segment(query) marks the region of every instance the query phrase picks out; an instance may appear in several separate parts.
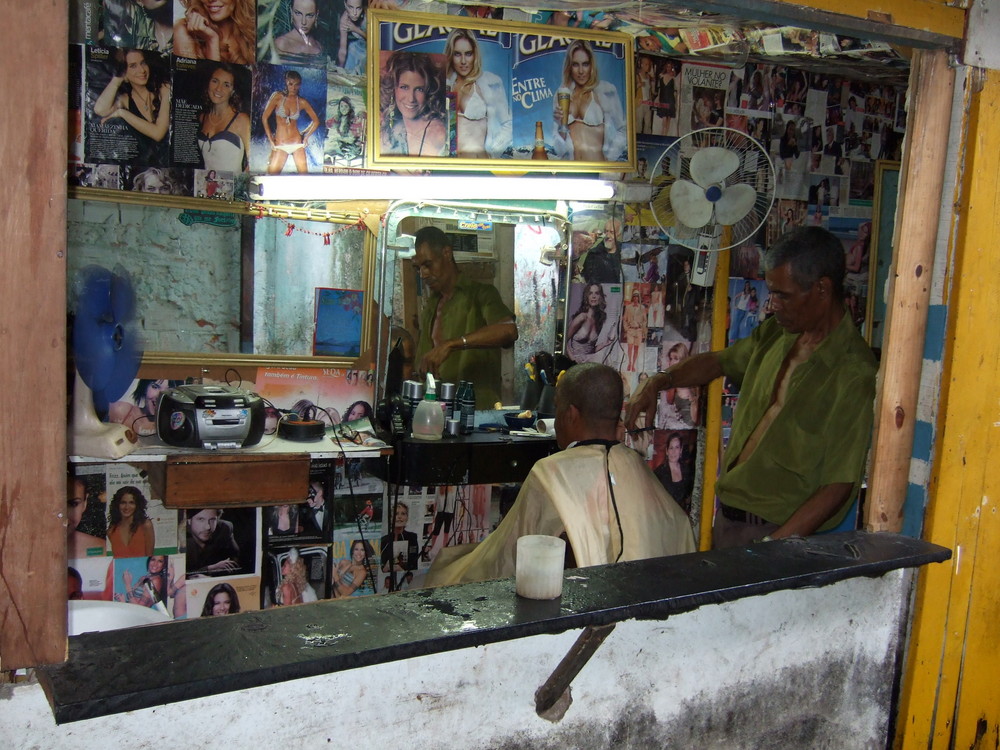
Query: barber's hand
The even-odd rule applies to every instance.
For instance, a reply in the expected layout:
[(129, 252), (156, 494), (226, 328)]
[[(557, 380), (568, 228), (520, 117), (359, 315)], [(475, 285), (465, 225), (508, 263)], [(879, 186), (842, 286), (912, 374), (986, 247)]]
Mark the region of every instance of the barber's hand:
[(422, 375), (426, 375), (428, 372), (437, 376), (440, 368), (444, 361), (449, 357), (453, 350), (451, 344), (447, 341), (435, 347), (422, 356), (416, 368)]
[[(656, 373), (648, 378), (631, 397), (627, 406), (625, 418), (625, 425), (628, 430), (636, 429), (639, 417), (644, 413), (648, 415), (655, 414), (656, 409), (658, 392), (664, 388), (669, 378), (663, 373)], [(638, 425), (643, 427), (647, 425)]]

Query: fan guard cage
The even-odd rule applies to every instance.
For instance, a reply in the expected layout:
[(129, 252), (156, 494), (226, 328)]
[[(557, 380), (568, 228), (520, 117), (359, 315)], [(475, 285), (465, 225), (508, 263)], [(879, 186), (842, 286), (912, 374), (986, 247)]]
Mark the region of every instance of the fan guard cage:
[[(774, 169), (765, 147), (745, 132), (726, 127), (714, 127), (697, 130), (680, 137), (664, 150), (651, 173), (650, 182), (653, 190), (650, 209), (659, 227), (673, 242), (693, 249), (724, 250), (739, 245), (756, 234), (767, 219), (774, 202)], [(670, 188), (677, 179), (693, 181), (690, 170), (691, 158), (706, 147), (721, 147), (739, 155), (739, 167), (723, 180), (721, 188), (741, 184), (750, 185), (756, 192), (756, 197), (750, 212), (733, 224), (727, 238), (721, 225), (714, 220), (701, 227), (688, 227), (678, 219), (671, 206)]]

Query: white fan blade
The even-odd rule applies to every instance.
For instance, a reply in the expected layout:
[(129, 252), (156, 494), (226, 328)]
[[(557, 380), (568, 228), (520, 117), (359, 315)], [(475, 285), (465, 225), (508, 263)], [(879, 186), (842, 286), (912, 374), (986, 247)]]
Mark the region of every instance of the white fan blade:
[(724, 189), (720, 198), (715, 204), (716, 219), (718, 223), (729, 226), (733, 225), (746, 216), (755, 204), (757, 193), (751, 186), (744, 184), (735, 184)]
[(670, 198), (672, 210), (678, 220), (688, 227), (702, 227), (711, 220), (713, 204), (706, 198), (704, 189), (686, 180), (676, 180), (670, 189)]
[(699, 185), (706, 188), (714, 184), (721, 182), (740, 167), (740, 158), (736, 153), (720, 147), (707, 147), (698, 151), (692, 158), (690, 164), (690, 173), (693, 180)]

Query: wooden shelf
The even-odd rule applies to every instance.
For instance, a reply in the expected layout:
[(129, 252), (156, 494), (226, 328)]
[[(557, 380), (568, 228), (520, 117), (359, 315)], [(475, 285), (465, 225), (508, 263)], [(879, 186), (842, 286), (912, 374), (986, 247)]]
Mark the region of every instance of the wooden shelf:
[(315, 459), (346, 458), (379, 458), (392, 453), (391, 448), (352, 446), (342, 449), (329, 438), (313, 442), (298, 442), (275, 438), (259, 445), (241, 449), (219, 451), (168, 446), (153, 438), (143, 438), (134, 452), (120, 459), (111, 459), (76, 455), (68, 457), (71, 463), (126, 463), (143, 467), (154, 494), (169, 508), (257, 506), (302, 502), (308, 493), (310, 462)]

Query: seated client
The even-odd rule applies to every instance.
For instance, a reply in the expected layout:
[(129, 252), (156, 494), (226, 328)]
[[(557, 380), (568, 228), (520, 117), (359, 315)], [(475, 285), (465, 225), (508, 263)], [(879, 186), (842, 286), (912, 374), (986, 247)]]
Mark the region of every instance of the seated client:
[(586, 363), (569, 368), (559, 382), (556, 394), (556, 435), (561, 452), (537, 461), (523, 484), (514, 505), (495, 530), (481, 543), (444, 548), (427, 574), (428, 587), (514, 576), (517, 538), (528, 534), (565, 535), (575, 564), (582, 567), (696, 551), (690, 521), (676, 502), (672, 499), (638, 453), (615, 440), (623, 401), (621, 376), (612, 368), (597, 363)]

